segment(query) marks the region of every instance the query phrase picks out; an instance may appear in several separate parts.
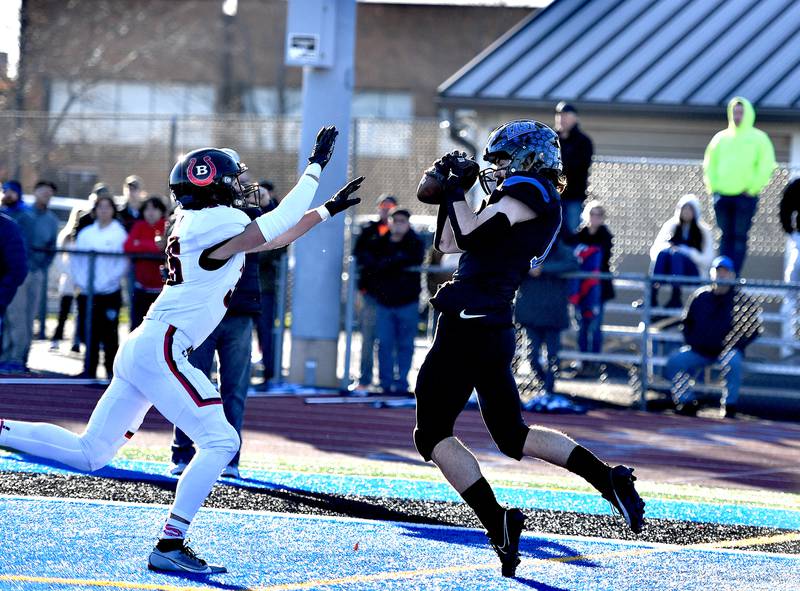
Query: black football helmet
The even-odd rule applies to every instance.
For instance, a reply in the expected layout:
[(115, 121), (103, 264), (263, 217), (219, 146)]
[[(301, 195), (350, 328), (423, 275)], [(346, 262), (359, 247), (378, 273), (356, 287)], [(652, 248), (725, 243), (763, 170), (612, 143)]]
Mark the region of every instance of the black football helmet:
[(202, 148), (183, 155), (174, 166), (170, 174), (169, 184), (173, 197), (184, 209), (200, 209), (221, 205), (237, 207), (244, 207), (248, 198), (258, 193), (258, 185), (254, 183), (243, 185), (239, 178), (248, 170), (235, 150), (228, 148)]
[[(494, 165), (500, 160), (511, 160), (506, 167), (507, 176), (515, 172), (532, 170), (553, 178), (556, 185), (563, 182), (562, 166), (559, 137), (556, 132), (543, 123), (533, 120), (513, 120), (494, 129), (490, 134), (483, 155), (484, 160)], [(495, 173), (498, 167), (494, 166), (481, 171), (479, 177), (481, 186), (487, 194), (491, 192), (496, 184)]]

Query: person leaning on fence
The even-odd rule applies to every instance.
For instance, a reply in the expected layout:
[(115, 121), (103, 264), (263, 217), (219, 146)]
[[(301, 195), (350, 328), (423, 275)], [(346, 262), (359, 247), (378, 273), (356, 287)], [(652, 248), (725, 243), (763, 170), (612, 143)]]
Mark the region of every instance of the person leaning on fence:
[[(74, 281), (80, 292), (78, 296), (79, 318), (85, 322), (87, 312), (91, 314), (91, 332), (88, 336), (90, 343), (84, 377), (95, 378), (101, 343), (104, 351), (104, 364), (109, 380), (113, 375), (113, 363), (118, 347), (118, 334), (119, 314), (122, 302), (121, 282), (127, 271), (128, 262), (126, 257), (97, 255), (94, 259), (94, 280), (90, 287), (90, 255), (72, 254), (71, 268)], [(103, 253), (122, 253), (127, 234), (120, 222), (116, 220), (116, 209), (113, 198), (109, 195), (97, 196), (93, 211), (94, 223), (79, 232), (74, 248), (79, 251), (93, 251)], [(87, 310), (89, 289), (93, 291), (92, 311)]]
[[(714, 254), (714, 243), (711, 228), (703, 221), (699, 201), (695, 195), (687, 194), (680, 198), (675, 208), (674, 215), (663, 224), (650, 250), (651, 266), (651, 275), (670, 275), (678, 277), (707, 277)], [(673, 282), (671, 295), (666, 305), (667, 308), (682, 308), (681, 287), (680, 282)], [(651, 305), (658, 307), (658, 294), (660, 283), (654, 282), (651, 289)]]
[(759, 195), (768, 184), (776, 165), (773, 146), (766, 133), (754, 127), (755, 112), (750, 102), (741, 97), (734, 97), (728, 104), (728, 127), (715, 135), (706, 148), (703, 167), (706, 190), (712, 195), (717, 224), (721, 231), (719, 253), (732, 259), (737, 275), (741, 273), (746, 256), (748, 236), (757, 207)]
[[(569, 280), (561, 277), (562, 274), (579, 270), (579, 264), (572, 249), (559, 239), (553, 246), (549, 255), (542, 265), (529, 270), (528, 275), (523, 281), (517, 293), (515, 303), (515, 321), (525, 329), (529, 344), (529, 359), (532, 371), (542, 384), (541, 393), (525, 403), (524, 408), (529, 410), (544, 401), (543, 397), (552, 397), (554, 393), (554, 383), (558, 370), (561, 332), (570, 326), (568, 311), (568, 288)], [(542, 346), (546, 349), (546, 365), (540, 364)]]
[(702, 287), (693, 294), (687, 304), (683, 320), (683, 334), (686, 345), (668, 359), (664, 375), (671, 381), (671, 394), (678, 413), (693, 416), (697, 414), (700, 403), (692, 388), (693, 382), (700, 371), (717, 363), (722, 367), (721, 376), (725, 383), (725, 390), (721, 400), (721, 417), (732, 418), (736, 417), (741, 377), (744, 350), (762, 331), (759, 306), (735, 286), (718, 284), (717, 280), (734, 280), (736, 276), (734, 263), (729, 257), (720, 256), (713, 260), (711, 272), (712, 285)]
[[(132, 254), (162, 255), (165, 247), (164, 241), (166, 208), (164, 200), (158, 196), (151, 196), (143, 204), (141, 210), (142, 219), (135, 221), (131, 228), (124, 245), (124, 252)], [(160, 269), (163, 263), (162, 259), (148, 258), (133, 258), (135, 278), (130, 316), (130, 324), (131, 330), (135, 329), (142, 321), (146, 312), (162, 290), (163, 281)]]
[(28, 275), (7, 310), (9, 321), (4, 332), (2, 354), (0, 354), (0, 366), (7, 372), (27, 372), (27, 361), (33, 338), (33, 329), (34, 319), (38, 315), (47, 272), (53, 260), (58, 232), (59, 220), (49, 209), (49, 203), (56, 190), (56, 185), (49, 181), (41, 180), (34, 187), (34, 205), (22, 211), (17, 219), (27, 247), (28, 267)]
[(356, 261), (358, 276), (358, 289), (361, 295), (361, 302), (358, 321), (361, 334), (361, 359), (359, 377), (356, 383), (351, 386), (351, 391), (358, 394), (367, 394), (373, 381), (374, 353), (375, 346), (377, 339), (376, 330), (377, 308), (372, 270), (366, 264), (366, 260), (371, 260), (376, 241), (389, 232), (389, 212), (399, 204), (395, 196), (388, 194), (381, 194), (376, 202), (378, 219), (367, 223), (361, 227), (360, 232), (353, 249), (353, 255)]
[(410, 211), (395, 207), (389, 215), (389, 232), (376, 239), (364, 261), (365, 267), (372, 277), (371, 282), (376, 304), (376, 324), (378, 341), (379, 381), (383, 392), (405, 394), (409, 392), (408, 376), (411, 366), (419, 317), (419, 298), (421, 291), (421, 272), (409, 268), (421, 265), (424, 258), (424, 243), (410, 226)]
[(17, 289), (24, 281), (28, 271), (25, 245), (19, 227), (13, 219), (0, 212), (0, 351), (2, 347), (2, 337), (4, 330), (6, 311), (8, 306), (14, 298)]
[[(600, 353), (602, 349), (602, 327), (605, 303), (615, 297), (612, 279), (600, 279), (598, 290), (597, 279), (587, 278), (573, 281), (570, 299), (575, 308), (578, 324), (578, 343), (580, 352)], [(564, 240), (576, 247), (575, 253), (581, 264), (581, 271), (611, 273), (610, 263), (613, 247), (613, 235), (606, 224), (606, 209), (598, 200), (592, 200), (586, 204), (581, 216), (582, 222), (580, 230), (572, 236), (568, 236)], [(588, 374), (594, 373), (595, 364), (590, 362), (585, 364), (578, 363), (576, 367)]]

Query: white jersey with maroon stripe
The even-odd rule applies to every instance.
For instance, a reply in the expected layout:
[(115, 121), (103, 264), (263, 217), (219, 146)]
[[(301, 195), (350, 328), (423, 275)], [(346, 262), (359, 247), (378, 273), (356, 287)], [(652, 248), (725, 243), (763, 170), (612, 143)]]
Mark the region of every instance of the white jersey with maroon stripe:
[(230, 207), (219, 206), (198, 210), (178, 210), (177, 218), (167, 242), (166, 248), (168, 277), (164, 288), (145, 316), (174, 326), (190, 338), (193, 348), (199, 346), (217, 326), (224, 316), (233, 291), (241, 276), (245, 258), (244, 253), (238, 253), (226, 261), (219, 261), (208, 258), (208, 251), (213, 247), (241, 233), (251, 220), (243, 211)]

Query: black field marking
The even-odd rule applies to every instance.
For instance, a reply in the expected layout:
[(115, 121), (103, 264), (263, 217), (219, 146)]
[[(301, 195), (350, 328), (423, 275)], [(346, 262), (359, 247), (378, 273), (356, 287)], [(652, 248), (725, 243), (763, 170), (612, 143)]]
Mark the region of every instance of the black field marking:
[[(477, 528), (481, 526), (470, 510), (461, 503), (380, 498), (320, 493), (288, 488), (269, 490), (227, 485), (216, 485), (206, 503), (206, 507), (336, 516)], [(638, 536), (629, 531), (619, 516), (582, 514), (569, 512), (525, 509), (526, 531), (568, 535), (685, 545), (744, 539), (799, 532), (775, 528), (688, 522), (646, 518), (645, 530)], [(78, 475), (57, 475), (0, 471), (0, 495), (14, 495), (77, 498), (128, 502), (172, 504), (176, 481), (142, 482)], [(782, 543), (740, 548), (786, 554), (800, 554), (800, 540)]]

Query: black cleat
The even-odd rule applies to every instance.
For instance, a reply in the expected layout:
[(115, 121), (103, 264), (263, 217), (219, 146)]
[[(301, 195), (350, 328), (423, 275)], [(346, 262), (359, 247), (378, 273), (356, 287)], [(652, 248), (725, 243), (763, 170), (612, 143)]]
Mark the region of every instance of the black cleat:
[(503, 534), (502, 544), (500, 544), (487, 533), (492, 547), (494, 549), (501, 561), (501, 572), (504, 577), (515, 577), (516, 567), (520, 564), (519, 551), (519, 541), (524, 528), (525, 516), (519, 509), (509, 509), (505, 511), (503, 521)]
[(612, 468), (610, 472), (611, 490), (602, 496), (622, 515), (628, 526), (634, 533), (639, 534), (642, 530), (644, 522), (645, 504), (635, 489), (634, 482), (636, 478), (633, 474), (634, 469), (619, 465)]

